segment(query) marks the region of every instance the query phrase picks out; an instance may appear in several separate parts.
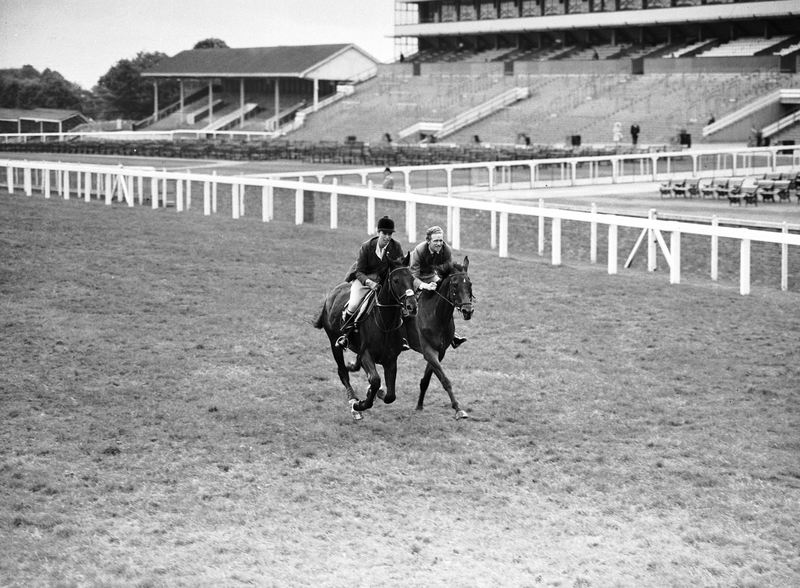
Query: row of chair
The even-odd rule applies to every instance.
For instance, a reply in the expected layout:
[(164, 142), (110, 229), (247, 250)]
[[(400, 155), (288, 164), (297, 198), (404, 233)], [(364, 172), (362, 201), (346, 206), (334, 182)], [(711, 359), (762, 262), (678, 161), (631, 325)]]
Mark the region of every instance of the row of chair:
[(730, 205), (743, 203), (757, 205), (759, 199), (763, 202), (790, 202), (792, 193), (797, 197), (797, 202), (800, 203), (800, 172), (794, 173), (771, 173), (755, 176), (723, 178), (672, 180), (660, 186), (660, 198), (669, 197), (727, 199)]

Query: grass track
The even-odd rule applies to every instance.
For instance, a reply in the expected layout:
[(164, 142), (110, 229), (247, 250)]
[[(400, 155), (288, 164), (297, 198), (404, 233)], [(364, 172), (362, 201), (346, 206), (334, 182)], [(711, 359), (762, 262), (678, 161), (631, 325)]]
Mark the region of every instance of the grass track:
[(187, 214), (16, 195), (0, 198), (0, 402), (0, 544), (0, 585), (11, 587), (401, 586), (561, 586), (574, 587), (795, 586), (800, 584), (800, 439), (798, 295), (755, 286), (752, 297), (740, 297), (734, 288), (690, 276), (682, 286), (668, 286), (664, 276), (635, 271), (609, 277), (602, 268), (568, 261), (559, 269), (524, 257), (500, 260), (492, 253), (469, 250), (477, 309), (474, 321), (456, 325), (471, 340), (444, 362), (471, 420), (454, 422), (444, 392), (433, 384), (424, 414), (414, 412), (416, 382), (423, 368), (417, 355), (401, 356), (397, 403), (376, 406), (360, 424), (351, 422), (325, 336), (307, 324), (328, 289), (339, 280), (363, 238), (363, 229), (292, 225), (290, 218), (271, 223)]

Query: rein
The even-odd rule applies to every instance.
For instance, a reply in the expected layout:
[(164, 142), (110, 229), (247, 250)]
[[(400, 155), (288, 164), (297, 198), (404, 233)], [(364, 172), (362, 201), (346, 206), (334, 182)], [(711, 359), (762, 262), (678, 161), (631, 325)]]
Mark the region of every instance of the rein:
[[(451, 301), (449, 297), (441, 294), (438, 288), (433, 292), (445, 301), (452, 306), (460, 311), (462, 305), (463, 307), (464, 302), (457, 304), (455, 302)], [(456, 272), (448, 275), (446, 279), (451, 278), (455, 276), (466, 275), (466, 272)], [(470, 292), (470, 303), (475, 299)], [(449, 282), (448, 285), (449, 286), (452, 282)]]
[[(390, 288), (390, 293), (394, 299), (394, 303), (382, 304), (376, 295), (375, 304), (377, 308), (390, 308), (392, 307), (402, 309), (403, 307), (403, 302), (409, 295), (407, 291), (403, 296), (398, 296), (393, 289)], [(387, 333), (400, 329), (404, 323), (402, 313), (399, 313), (399, 322), (396, 327), (386, 328), (378, 323), (378, 315), (381, 313), (374, 313), (375, 324), (382, 332)], [(390, 271), (384, 283), (388, 283), (393, 273), (407, 268), (400, 267)], [(383, 318), (380, 319), (383, 323)]]

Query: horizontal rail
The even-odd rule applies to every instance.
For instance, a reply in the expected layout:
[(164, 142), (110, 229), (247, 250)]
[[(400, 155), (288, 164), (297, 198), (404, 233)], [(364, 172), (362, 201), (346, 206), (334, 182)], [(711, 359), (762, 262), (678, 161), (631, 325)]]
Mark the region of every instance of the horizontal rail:
[[(719, 237), (739, 240), (741, 244), (740, 277), (740, 291), (742, 295), (750, 293), (750, 265), (749, 248), (751, 242), (783, 244), (782, 288), (786, 290), (786, 249), (789, 245), (800, 247), (800, 234), (790, 232), (784, 223), (780, 232), (739, 227), (721, 226), (716, 218), (709, 224), (659, 219), (652, 215), (647, 218), (544, 207), (542, 200), (535, 206), (483, 200), (400, 191), (374, 189), (370, 181), (366, 187), (341, 185), (335, 180), (331, 184), (301, 181), (271, 177), (222, 176), (216, 174), (177, 172), (150, 168), (36, 161), (0, 160), (0, 168), (5, 167), (4, 177), (0, 173), (0, 183), (4, 183), (9, 193), (14, 193), (18, 183), (26, 195), (33, 196), (33, 171), (42, 176), (40, 189), (46, 198), (50, 198), (51, 174), (55, 171), (57, 187), (66, 199), (71, 193), (69, 174), (77, 174), (79, 196), (82, 176), (84, 180), (85, 199), (89, 202), (92, 186), (96, 183), (98, 196), (103, 192), (107, 206), (111, 204), (115, 193), (130, 206), (134, 206), (134, 179), (138, 185), (139, 203), (143, 203), (144, 179), (150, 179), (150, 197), (153, 209), (162, 201), (166, 206), (167, 182), (173, 182), (176, 210), (180, 212), (190, 205), (183, 197), (183, 183), (198, 183), (204, 185), (204, 211), (207, 215), (216, 210), (216, 204), (211, 204), (212, 193), (215, 203), (218, 184), (231, 185), (232, 217), (239, 218), (244, 205), (244, 186), (262, 187), (262, 221), (270, 221), (275, 188), (286, 189), (295, 192), (295, 223), (303, 224), (304, 192), (328, 194), (331, 202), (331, 228), (338, 227), (337, 204), (339, 195), (364, 197), (368, 202), (367, 234), (372, 234), (375, 226), (375, 200), (380, 199), (406, 203), (406, 230), (409, 242), (416, 242), (416, 204), (446, 207), (448, 222), (448, 239), (454, 249), (460, 249), (460, 210), (490, 211), (492, 219), (493, 248), (498, 245), (495, 241), (495, 219), (499, 217), (499, 257), (508, 257), (509, 215), (539, 217), (541, 229), (545, 218), (552, 222), (552, 264), (561, 265), (561, 222), (565, 220), (586, 223), (592, 225), (592, 250), (596, 251), (596, 226), (607, 225), (609, 233), (608, 272), (617, 273), (617, 231), (619, 227), (640, 229), (657, 236), (671, 269), (670, 283), (680, 283), (680, 235), (689, 234), (711, 237), (714, 244)], [(670, 254), (660, 231), (672, 232)], [(657, 239), (651, 238), (648, 245), (653, 248)], [(540, 254), (544, 251), (540, 241)], [(712, 268), (717, 264), (714, 256)]]

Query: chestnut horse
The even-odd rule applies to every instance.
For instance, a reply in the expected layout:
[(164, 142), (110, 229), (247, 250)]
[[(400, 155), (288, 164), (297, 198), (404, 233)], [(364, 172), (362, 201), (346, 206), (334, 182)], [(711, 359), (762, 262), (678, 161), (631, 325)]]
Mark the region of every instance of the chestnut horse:
[(420, 382), (420, 392), (416, 409), (423, 410), (424, 397), (430, 382), (432, 374), (435, 374), (448, 394), (457, 419), (468, 418), (468, 414), (461, 408), (454, 394), (451, 382), (440, 364), (451, 344), (455, 330), (453, 317), (456, 309), (466, 321), (472, 319), (473, 309), (472, 285), (468, 274), (469, 260), (465, 257), (462, 265), (453, 261), (441, 270), (441, 278), (435, 291), (422, 290), (419, 297), (417, 316), (407, 321), (404, 330), (409, 344), (412, 349), (422, 354), (427, 362), (424, 375)]
[[(339, 377), (345, 387), (353, 418), (359, 421), (363, 416), (361, 412), (371, 408), (381, 385), (381, 380), (376, 364), (383, 364), (385, 384), (385, 392), (381, 389), (381, 397), (388, 405), (396, 400), (395, 389), (398, 357), (402, 350), (404, 334), (402, 328), (405, 319), (417, 313), (417, 301), (413, 293), (413, 279), (409, 266), (410, 257), (408, 253), (402, 260), (392, 260), (385, 255), (379, 277), (380, 287), (375, 298), (375, 304), (360, 318), (357, 328), (348, 336), (348, 348), (357, 355), (355, 364), (347, 365), (344, 360), (344, 350), (335, 345), (341, 333), (342, 315), (350, 295), (350, 284), (345, 282), (335, 287), (327, 296), (321, 312), (313, 323), (315, 328), (324, 328), (329, 338), (332, 353), (337, 364)], [(369, 386), (365, 400), (359, 400), (350, 383), (349, 371), (358, 371), (362, 366), (369, 380)]]

